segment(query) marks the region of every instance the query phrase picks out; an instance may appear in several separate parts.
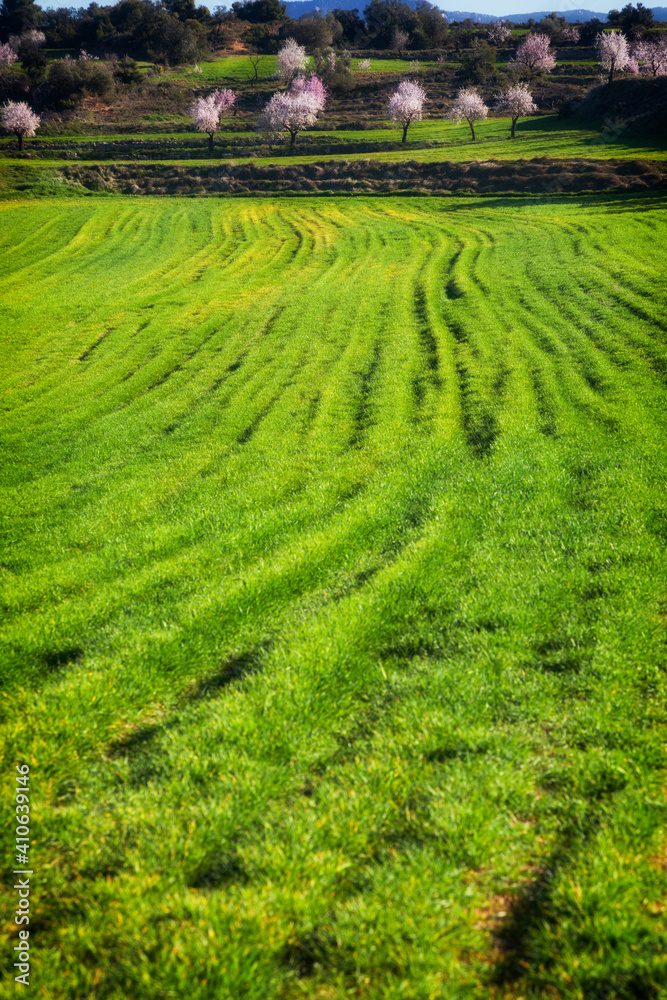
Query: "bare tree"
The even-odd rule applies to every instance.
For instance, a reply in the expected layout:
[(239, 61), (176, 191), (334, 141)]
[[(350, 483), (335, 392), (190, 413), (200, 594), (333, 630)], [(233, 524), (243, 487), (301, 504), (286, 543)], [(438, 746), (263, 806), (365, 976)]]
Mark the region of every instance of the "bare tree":
[(250, 63), (253, 68), (254, 74), (254, 79), (251, 81), (253, 84), (259, 81), (258, 72), (259, 66), (261, 62), (262, 56), (259, 54), (250, 54), (249, 59)]

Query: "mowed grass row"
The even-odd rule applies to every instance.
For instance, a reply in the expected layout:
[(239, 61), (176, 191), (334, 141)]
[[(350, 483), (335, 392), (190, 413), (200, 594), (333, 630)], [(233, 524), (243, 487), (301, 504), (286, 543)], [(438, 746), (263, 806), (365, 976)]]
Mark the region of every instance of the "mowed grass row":
[[(514, 199), (82, 200), (3, 203), (1, 211), (3, 535), (3, 787), (10, 796), (16, 762), (31, 764), (35, 882), (31, 928), (36, 990), (48, 998), (247, 998), (662, 997), (665, 991), (665, 658), (667, 595), (665, 459), (667, 353), (664, 198), (534, 201)], [(13, 822), (3, 817), (4, 900), (2, 996), (13, 996)]]

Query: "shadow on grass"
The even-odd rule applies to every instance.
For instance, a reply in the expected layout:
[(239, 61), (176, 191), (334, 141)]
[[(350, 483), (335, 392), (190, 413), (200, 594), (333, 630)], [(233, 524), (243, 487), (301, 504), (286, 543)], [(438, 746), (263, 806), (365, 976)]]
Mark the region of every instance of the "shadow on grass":
[[(175, 714), (163, 721), (138, 726), (109, 744), (106, 755), (109, 760), (125, 760), (129, 766), (128, 779), (132, 785), (142, 785), (162, 774), (167, 765), (165, 754), (155, 745), (166, 733), (180, 725), (182, 720), (179, 714)], [(216, 671), (193, 682), (181, 694), (180, 709), (190, 704), (214, 698), (222, 694), (230, 684), (242, 680), (261, 669), (264, 658), (271, 647), (269, 642), (241, 654), (227, 658)]]
[(215, 697), (233, 682), (242, 680), (251, 674), (259, 672), (265, 658), (271, 647), (271, 643), (259, 646), (247, 652), (229, 658), (214, 672), (197, 681), (183, 694), (186, 702), (197, 702)]

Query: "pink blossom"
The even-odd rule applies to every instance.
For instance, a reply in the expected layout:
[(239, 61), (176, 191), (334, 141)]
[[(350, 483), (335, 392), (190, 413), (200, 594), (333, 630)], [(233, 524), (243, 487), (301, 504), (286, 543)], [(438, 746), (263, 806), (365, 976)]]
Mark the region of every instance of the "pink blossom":
[(409, 34), (402, 29), (396, 27), (393, 32), (391, 45), (393, 49), (398, 50), (405, 49), (409, 41)]
[(467, 120), (471, 129), (473, 142), (475, 138), (474, 122), (486, 119), (489, 110), (475, 89), (466, 88), (459, 91), (455, 103), (446, 116), (456, 122)]
[(626, 36), (620, 32), (613, 31), (608, 33), (603, 32), (597, 35), (594, 43), (597, 48), (602, 70), (609, 72), (608, 82), (612, 83), (615, 70), (621, 72), (627, 65), (630, 58), (630, 54)]
[(235, 93), (229, 89), (215, 90), (212, 95), (211, 95), (219, 109), (220, 115), (231, 108), (236, 102), (237, 98)]
[(2, 125), (7, 131), (12, 132), (17, 136), (19, 143), (19, 149), (23, 150), (23, 137), (33, 137), (40, 124), (40, 117), (33, 112), (27, 103), (8, 101), (0, 110), (0, 120)]
[(512, 120), (511, 137), (515, 138), (516, 123), (519, 117), (529, 115), (538, 110), (526, 83), (521, 83), (509, 88), (496, 99), (495, 110), (499, 112), (507, 112)]
[(289, 94), (293, 96), (303, 93), (311, 95), (318, 102), (320, 112), (324, 108), (327, 96), (327, 88), (319, 77), (315, 74), (311, 74), (307, 77), (300, 74), (293, 79), (289, 89)]
[(18, 58), (17, 54), (9, 43), (5, 44), (0, 44), (0, 66), (8, 66), (14, 63)]
[(580, 30), (573, 26), (569, 26), (564, 28), (562, 32), (563, 38), (568, 42), (572, 44), (577, 44), (580, 40)]
[(520, 69), (525, 69), (531, 74), (541, 71), (550, 72), (556, 65), (555, 55), (550, 47), (550, 37), (545, 34), (530, 34), (518, 48), (515, 59), (510, 60), (510, 65)]
[(24, 32), (20, 35), (13, 34), (9, 36), (8, 41), (9, 47), (18, 53), (20, 46), (26, 42), (31, 43), (38, 47), (46, 44), (46, 36), (43, 32), (32, 29)]
[(207, 97), (196, 98), (190, 109), (196, 131), (208, 133), (209, 137), (209, 149), (212, 150), (214, 135), (219, 127), (221, 114), (235, 103), (236, 96), (231, 90), (216, 91)]
[(654, 76), (661, 76), (667, 74), (667, 39), (663, 38), (655, 42), (640, 42), (634, 46), (633, 53), (634, 59), (641, 64), (644, 70)]
[(30, 42), (39, 47), (45, 45), (46, 41), (46, 36), (44, 32), (33, 29), (34, 30), (29, 30), (23, 33), (20, 40)]
[(403, 133), (402, 142), (406, 142), (407, 134), (409, 126), (412, 122), (421, 120), (423, 115), (423, 106), (427, 99), (425, 92), (421, 85), (413, 81), (405, 80), (400, 83), (397, 89), (391, 97), (388, 104), (388, 116), (394, 123), (403, 127)]
[(285, 42), (284, 46), (278, 53), (277, 57), (278, 69), (281, 76), (288, 81), (298, 72), (302, 71), (306, 68), (307, 62), (307, 57), (305, 48), (299, 45), (294, 38), (290, 37)]
[(301, 91), (296, 93), (286, 92), (275, 93), (265, 107), (257, 122), (257, 129), (268, 137), (270, 141), (275, 139), (282, 131), (290, 134), (290, 147), (295, 144), (298, 133), (304, 129), (315, 124), (317, 117), (322, 108), (321, 99), (311, 92)]
[(500, 19), (488, 29), (488, 41), (495, 46), (499, 46), (510, 39), (512, 35), (511, 29), (507, 26), (506, 27)]

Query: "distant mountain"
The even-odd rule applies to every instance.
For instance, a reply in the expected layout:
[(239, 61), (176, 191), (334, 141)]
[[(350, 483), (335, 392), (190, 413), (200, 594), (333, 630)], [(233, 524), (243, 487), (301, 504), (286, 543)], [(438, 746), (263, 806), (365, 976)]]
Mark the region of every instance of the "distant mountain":
[[(567, 22), (585, 22), (596, 18), (606, 22), (607, 13), (585, 9), (576, 9), (564, 11), (557, 10), (558, 16), (564, 17)], [(538, 12), (504, 15), (500, 19), (517, 23), (524, 22), (532, 18), (537, 21), (549, 15), (552, 11), (546, 10)], [(667, 7), (653, 8), (654, 20), (659, 21), (667, 18)], [(625, 3), (620, 3), (616, 9), (620, 9)], [(446, 12), (449, 20), (454, 19), (449, 17), (449, 12)]]
[[(336, 9), (350, 10), (357, 9), (362, 13), (369, 0), (284, 0), (289, 18), (297, 19), (305, 14), (320, 10), (324, 13)], [(470, 19), (476, 23), (489, 24), (499, 20), (521, 23), (531, 19), (538, 21), (550, 14), (552, 10), (546, 10), (519, 14), (499, 15), (492, 15), (466, 11), (452, 11), (443, 9), (442, 4), (436, 3), (442, 9), (450, 22)], [(567, 22), (584, 22), (598, 18), (602, 21), (606, 21), (607, 13), (585, 9), (558, 11), (559, 16), (563, 16)], [(653, 7), (654, 21), (667, 21), (667, 7)], [(412, 9), (416, 7), (417, 0), (404, 0)], [(620, 2), (617, 9), (624, 5)]]
[[(521, 14), (499, 15), (492, 15), (469, 12), (444, 10), (449, 21), (462, 21), (469, 18), (477, 23), (487, 24), (500, 20), (520, 23), (532, 19), (538, 21), (549, 15), (552, 11), (529, 12)], [(576, 9), (565, 11), (557, 11), (558, 15), (564, 17), (567, 22), (587, 21), (596, 18), (606, 21), (606, 12), (595, 11), (584, 9)], [(405, 0), (410, 6), (414, 7), (412, 0)]]
[[(558, 16), (564, 17), (567, 22), (582, 22), (592, 20), (596, 18), (606, 22), (607, 13), (585, 9), (575, 9), (577, 10), (557, 11)], [(549, 15), (552, 11), (542, 11), (525, 14), (510, 14), (501, 19), (506, 20), (516, 23), (524, 22), (532, 18), (537, 21)]]
[[(467, 19), (471, 19), (477, 23), (493, 23), (499, 19), (497, 15), (479, 14), (473, 12), (459, 11), (452, 11), (446, 10), (444, 11), (449, 21), (463, 21)], [(436, 3), (435, 6), (442, 6)]]

